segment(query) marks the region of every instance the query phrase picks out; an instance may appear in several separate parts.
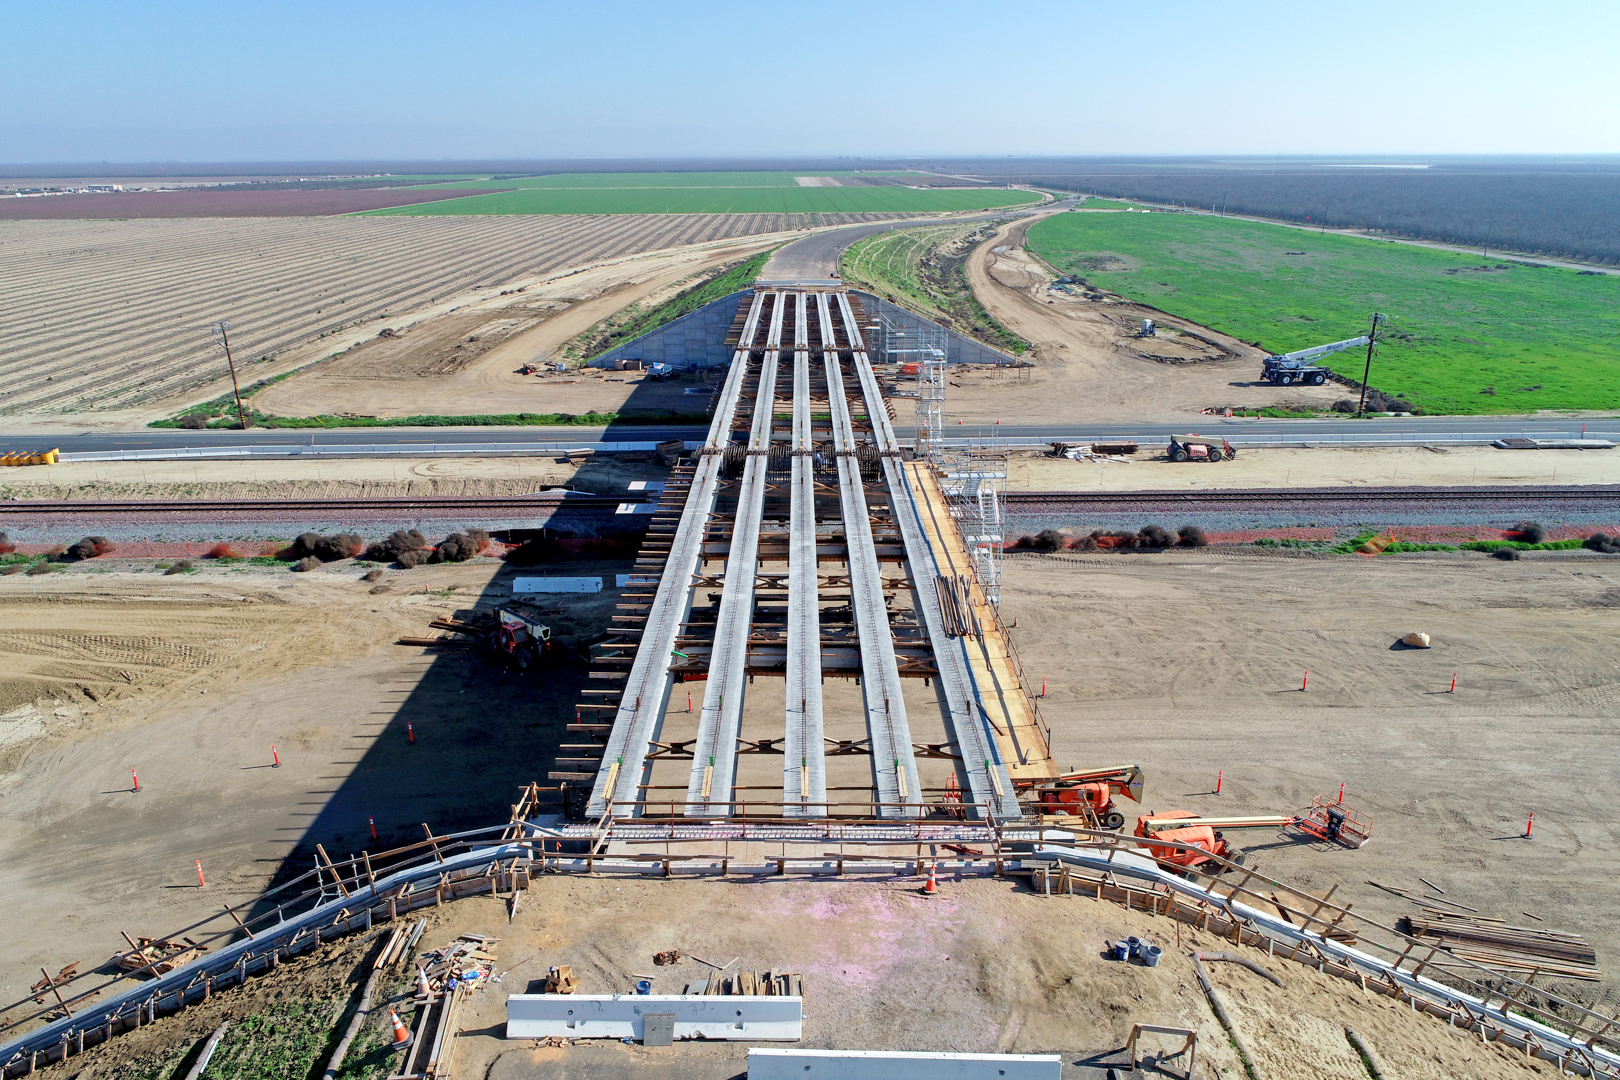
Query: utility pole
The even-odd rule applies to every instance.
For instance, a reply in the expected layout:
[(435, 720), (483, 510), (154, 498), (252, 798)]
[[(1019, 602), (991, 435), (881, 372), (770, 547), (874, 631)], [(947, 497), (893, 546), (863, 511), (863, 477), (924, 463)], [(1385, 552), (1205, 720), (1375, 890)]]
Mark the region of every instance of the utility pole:
[(245, 431), (248, 426), (246, 420), (245, 411), (241, 397), (238, 379), (229, 343), (228, 332), (230, 325), (227, 321), (221, 320), (213, 328), (218, 340), (225, 352), (233, 383), (233, 391), (238, 411), (240, 428)]
[(1386, 318), (1383, 314), (1375, 312), (1372, 316), (1372, 327), (1368, 336), (1368, 341), (1366, 363), (1360, 398), (1356, 415), (1360, 417), (1364, 416), (1368, 385), (1370, 378), (1370, 368), (1380, 322)]
[(1488, 258), (1488, 250), (1490, 235), (1495, 222), (1491, 220), (1487, 225), (1485, 240), (1482, 250), (1482, 257)]

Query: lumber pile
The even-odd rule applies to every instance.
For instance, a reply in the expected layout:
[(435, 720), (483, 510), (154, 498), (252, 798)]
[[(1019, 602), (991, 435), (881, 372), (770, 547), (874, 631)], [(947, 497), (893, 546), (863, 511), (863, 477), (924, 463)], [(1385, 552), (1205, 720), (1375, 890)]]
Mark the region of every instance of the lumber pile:
[(1407, 917), (1408, 933), (1428, 943), (1434, 944), (1457, 956), (1507, 972), (1537, 972), (1546, 977), (1598, 981), (1602, 979), (1593, 946), (1578, 935), (1549, 930), (1511, 926), (1502, 920), (1431, 910), (1423, 914)]
[(982, 637), (982, 630), (971, 600), (971, 580), (965, 575), (943, 576), (938, 574), (933, 581), (942, 613), (945, 631), (949, 637), (968, 637), (976, 639)]
[(723, 969), (710, 972), (706, 985), (699, 989), (689, 986), (687, 992), (711, 996), (803, 996), (803, 976), (797, 972), (782, 972), (741, 970), (728, 975)]
[(577, 993), (580, 981), (573, 973), (570, 965), (560, 965), (550, 967), (544, 986), (544, 993), (561, 994), (572, 994)]

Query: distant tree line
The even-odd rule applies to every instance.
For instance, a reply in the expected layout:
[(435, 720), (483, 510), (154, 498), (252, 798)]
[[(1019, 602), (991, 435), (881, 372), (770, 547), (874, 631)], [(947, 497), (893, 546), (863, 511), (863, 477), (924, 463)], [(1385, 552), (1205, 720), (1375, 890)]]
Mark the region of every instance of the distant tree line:
[(1556, 258), (1568, 258), (1620, 265), (1620, 173), (1511, 172), (1422, 170), (1348, 170), (1314, 169), (1306, 171), (1260, 171), (1156, 173), (1028, 173), (1018, 178), (1038, 186), (1296, 222), (1365, 230), (1377, 233)]

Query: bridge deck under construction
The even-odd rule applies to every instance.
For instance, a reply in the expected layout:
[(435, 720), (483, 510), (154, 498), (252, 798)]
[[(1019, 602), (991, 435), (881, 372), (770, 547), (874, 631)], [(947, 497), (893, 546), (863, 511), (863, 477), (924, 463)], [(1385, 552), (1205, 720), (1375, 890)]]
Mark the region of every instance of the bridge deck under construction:
[(1053, 776), (1047, 734), (998, 617), (975, 580), (933, 471), (901, 450), (856, 300), (838, 284), (793, 286), (763, 285), (741, 303), (731, 334), (735, 350), (704, 444), (667, 485), (607, 641), (597, 649), (576, 732), (592, 740), (566, 746), (551, 777), (590, 788), (587, 817), (818, 818), (849, 812), (868, 818), (916, 818), (959, 800), (963, 816), (1007, 820), (1020, 816), (1015, 781)]

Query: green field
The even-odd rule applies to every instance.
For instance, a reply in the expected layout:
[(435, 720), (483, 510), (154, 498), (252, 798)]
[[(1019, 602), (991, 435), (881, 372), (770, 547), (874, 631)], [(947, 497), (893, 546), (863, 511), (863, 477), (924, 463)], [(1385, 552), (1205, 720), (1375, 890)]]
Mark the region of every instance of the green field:
[[(1387, 393), (1403, 396), (1430, 414), (1528, 413), (1540, 410), (1620, 410), (1620, 277), (1574, 271), (1228, 219), (1157, 212), (1153, 214), (1059, 214), (1030, 228), (1029, 248), (1055, 267), (1135, 301), (1204, 324), (1277, 354), (1363, 334), (1374, 309), (1394, 316), (1374, 362), (1370, 384)], [(1354, 349), (1329, 358), (1325, 366), (1358, 380), (1366, 354)]]
[(1038, 201), (1038, 194), (1016, 190), (917, 190), (893, 187), (805, 188), (794, 186), (747, 187), (729, 186), (689, 187), (600, 186), (560, 188), (534, 187), (366, 212), (368, 216), (713, 213), (896, 213), (976, 210)]
[[(510, 188), (571, 189), (597, 190), (601, 189), (644, 188), (676, 189), (685, 188), (790, 188), (798, 186), (796, 178), (799, 174), (780, 172), (716, 172), (644, 173), (627, 172), (623, 173), (565, 173), (502, 178), (485, 175), (474, 177), (441, 177), (446, 183), (421, 186), (470, 187), (500, 189)], [(902, 179), (923, 179), (918, 173), (875, 173), (861, 174), (845, 171), (808, 174), (819, 176), (841, 176), (864, 175)]]
[[(693, 213), (904, 213), (976, 210), (1039, 201), (1034, 193), (996, 188), (924, 190), (896, 187), (798, 187), (795, 174), (783, 172), (746, 172), (628, 173), (568, 173), (521, 177), (444, 178), (443, 182), (417, 187), (488, 188), (491, 193), (367, 212), (373, 216)], [(848, 171), (815, 175), (854, 176)], [(874, 174), (908, 178), (917, 174)]]

